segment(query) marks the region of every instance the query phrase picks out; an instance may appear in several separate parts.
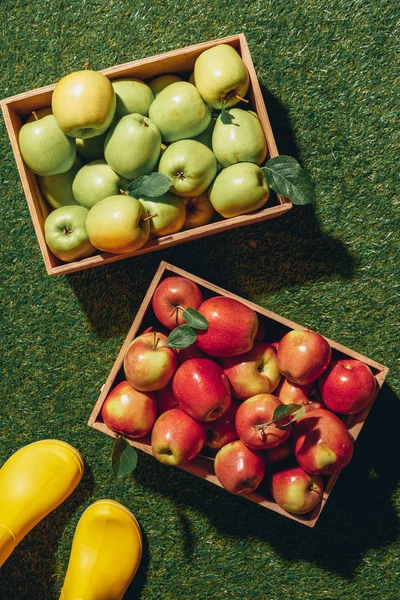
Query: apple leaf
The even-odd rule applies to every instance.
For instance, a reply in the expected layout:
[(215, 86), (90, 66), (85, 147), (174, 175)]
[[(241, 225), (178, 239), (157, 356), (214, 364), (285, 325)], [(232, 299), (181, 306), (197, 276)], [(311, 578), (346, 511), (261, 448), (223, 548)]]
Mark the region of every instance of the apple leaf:
[(224, 124), (231, 124), (231, 123), (234, 118), (228, 111), (225, 107), (223, 103), (222, 105), (221, 114), (221, 122)]
[(168, 336), (167, 342), (167, 346), (177, 349), (182, 349), (186, 348), (196, 341), (197, 337), (196, 331), (187, 323), (186, 323), (179, 326), (172, 330)]
[(114, 475), (114, 479), (116, 480), (132, 472), (136, 467), (138, 458), (136, 449), (131, 446), (123, 436), (118, 436), (115, 440), (113, 449), (112, 462), (112, 468)]
[(129, 195), (138, 198), (144, 195), (150, 197), (159, 197), (166, 193), (171, 188), (171, 181), (168, 176), (157, 172), (153, 172), (149, 174), (141, 176), (131, 182), (127, 189)]
[(207, 329), (209, 324), (205, 317), (198, 312), (198, 311), (191, 307), (186, 307), (188, 308), (183, 309), (182, 315), (190, 326), (196, 329), (205, 330)]
[(272, 189), (279, 194), (289, 198), (294, 205), (302, 205), (310, 203), (313, 201), (315, 191), (314, 187), (314, 183), (311, 177), (299, 164), (292, 156), (281, 155), (268, 160), (262, 168), (269, 184)]
[[(283, 404), (277, 406), (273, 413), (272, 422), (278, 426), (284, 428), (288, 427), (291, 423), (297, 420), (302, 417), (305, 413), (305, 405), (292, 403), (287, 405)], [(286, 417), (290, 417), (292, 418), (286, 421)], [(282, 423), (279, 421), (283, 421)]]

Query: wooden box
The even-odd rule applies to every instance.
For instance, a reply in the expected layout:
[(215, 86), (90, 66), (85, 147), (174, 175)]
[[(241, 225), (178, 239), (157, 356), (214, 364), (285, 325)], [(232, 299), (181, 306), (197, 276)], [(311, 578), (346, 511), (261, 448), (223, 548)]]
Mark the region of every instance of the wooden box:
[[(112, 389), (124, 378), (123, 369), (123, 360), (129, 345), (134, 338), (146, 329), (157, 322), (151, 307), (151, 300), (155, 289), (161, 280), (172, 275), (179, 275), (187, 278), (197, 283), (201, 288), (205, 298), (215, 295), (222, 295), (236, 299), (253, 309), (261, 319), (265, 319), (269, 330), (282, 334), (292, 329), (304, 329), (306, 328), (189, 273), (166, 262), (161, 262), (122, 347), (106, 381), (90, 417), (88, 425), (114, 438), (118, 435), (108, 428), (101, 419), (101, 410), (104, 400)], [(378, 393), (384, 382), (388, 369), (384, 366), (327, 338), (330, 345), (335, 355), (357, 359), (367, 364), (372, 370), (376, 379), (376, 393), (370, 403), (362, 412), (348, 416), (343, 419), (354, 440), (358, 437)], [(288, 513), (282, 509), (265, 493), (260, 493), (259, 489), (244, 497), (260, 505), (301, 523), (313, 528), (330, 494), (340, 472), (325, 477), (325, 488), (322, 500), (314, 510), (308, 514), (299, 516)], [(214, 473), (212, 456), (200, 455), (193, 460), (180, 468), (221, 487), (219, 482)], [(151, 455), (150, 435), (141, 438), (129, 441), (131, 445)], [(351, 463), (347, 468), (351, 468)]]
[[(55, 257), (47, 247), (44, 236), (44, 222), (51, 209), (41, 195), (35, 176), (26, 166), (20, 154), (18, 143), (18, 134), (21, 127), (32, 111), (43, 107), (50, 106), (54, 84), (7, 98), (1, 101), (1, 106), (25, 195), (47, 272), (50, 275), (71, 273), (88, 268), (165, 248), (241, 226), (258, 222), (279, 216), (293, 207), (289, 199), (279, 196), (269, 199), (267, 207), (252, 214), (226, 219), (220, 219), (201, 227), (150, 240), (140, 250), (121, 255), (99, 252), (93, 256), (70, 263), (64, 263)], [(272, 158), (279, 155), (265, 105), (246, 40), (244, 34), (239, 34), (206, 42), (105, 69), (100, 71), (111, 79), (133, 77), (147, 81), (158, 75), (169, 73), (177, 73), (188, 77), (193, 69), (195, 61), (201, 52), (213, 46), (223, 43), (232, 45), (240, 54), (250, 73), (249, 106), (258, 113), (265, 135), (268, 147), (268, 156)]]

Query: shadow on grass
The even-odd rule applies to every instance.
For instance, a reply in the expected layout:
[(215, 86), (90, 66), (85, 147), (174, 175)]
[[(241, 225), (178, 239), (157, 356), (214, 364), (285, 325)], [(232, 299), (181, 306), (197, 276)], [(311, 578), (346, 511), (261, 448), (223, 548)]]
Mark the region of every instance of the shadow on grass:
[[(267, 543), (289, 563), (307, 562), (350, 579), (356, 574), (363, 556), (371, 549), (384, 547), (398, 539), (399, 527), (392, 498), (399, 481), (397, 466), (398, 445), (397, 440), (397, 424), (400, 417), (400, 402), (391, 389), (385, 383), (356, 443), (353, 461), (341, 473), (315, 527), (311, 529), (241, 498), (231, 495), (217, 486), (193, 478), (188, 474), (176, 469), (175, 477), (170, 477), (170, 468), (163, 466), (150, 457), (140, 457), (139, 465), (133, 476), (140, 483), (172, 499), (182, 514), (183, 523), (182, 530), (188, 561), (196, 543), (186, 522), (185, 509), (189, 507), (205, 515), (221, 534), (232, 538), (253, 540), (249, 547), (249, 560), (251, 560), (251, 549), (255, 537)], [(154, 461), (150, 468), (148, 461)]]

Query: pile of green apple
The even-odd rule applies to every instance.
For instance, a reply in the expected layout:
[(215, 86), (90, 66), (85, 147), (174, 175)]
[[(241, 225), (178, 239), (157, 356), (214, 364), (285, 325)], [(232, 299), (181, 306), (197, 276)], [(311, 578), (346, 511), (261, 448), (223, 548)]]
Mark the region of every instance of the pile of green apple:
[[(87, 257), (98, 251), (120, 254), (140, 249), (150, 237), (161, 237), (210, 223), (216, 212), (224, 219), (260, 210), (268, 200), (270, 191), (265, 174), (260, 167), (267, 155), (266, 140), (257, 114), (249, 109), (245, 98), (250, 82), (248, 70), (238, 52), (231, 45), (221, 44), (204, 51), (197, 58), (189, 81), (176, 74), (163, 74), (147, 82), (132, 78), (110, 80), (102, 74), (88, 68), (68, 74), (57, 83), (53, 92), (51, 106), (34, 112), (19, 131), (19, 148), (26, 165), (36, 174), (41, 193), (53, 209), (44, 224), (45, 239), (53, 254), (66, 263)], [(241, 101), (244, 108), (236, 107)]]
[[(164, 464), (177, 466), (190, 462), (202, 451), (213, 457), (215, 475), (225, 489), (234, 494), (247, 494), (259, 488), (287, 512), (297, 514), (309, 513), (321, 500), (327, 477), (345, 467), (353, 456), (354, 442), (344, 422), (345, 416), (363, 411), (373, 399), (376, 391), (376, 379), (366, 363), (342, 355), (332, 356), (331, 346), (323, 336), (310, 330), (286, 329), (277, 334), (276, 323), (263, 317), (236, 299), (224, 296), (212, 296), (194, 282), (184, 277), (170, 276), (160, 282), (152, 297), (153, 326), (135, 337), (126, 351), (118, 384), (108, 394), (101, 408), (101, 419), (114, 432), (131, 439), (150, 435), (151, 450), (155, 458)], [(191, 345), (177, 350), (170, 342), (172, 332), (186, 326), (184, 315), (188, 307), (196, 310), (206, 322)]]

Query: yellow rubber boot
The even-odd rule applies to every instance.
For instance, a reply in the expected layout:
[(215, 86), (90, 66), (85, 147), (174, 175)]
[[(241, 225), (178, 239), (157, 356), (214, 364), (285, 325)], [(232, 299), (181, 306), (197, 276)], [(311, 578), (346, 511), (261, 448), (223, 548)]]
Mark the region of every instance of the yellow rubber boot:
[(0, 568), (18, 544), (33, 527), (66, 499), (74, 490), (82, 478), (84, 467), (81, 455), (75, 448), (62, 441), (50, 439), (46, 439), (28, 445), (15, 452), (4, 464), (0, 470)]
[(84, 512), (79, 521), (74, 535), (68, 568), (61, 593), (60, 600), (121, 600), (138, 569), (142, 554), (142, 538), (140, 528), (134, 516), (126, 507), (112, 500), (105, 499), (95, 502)]

